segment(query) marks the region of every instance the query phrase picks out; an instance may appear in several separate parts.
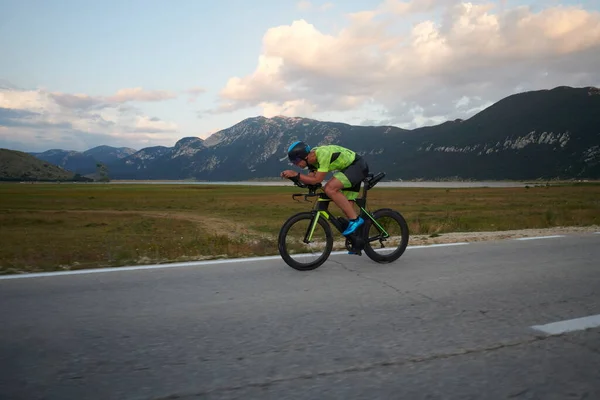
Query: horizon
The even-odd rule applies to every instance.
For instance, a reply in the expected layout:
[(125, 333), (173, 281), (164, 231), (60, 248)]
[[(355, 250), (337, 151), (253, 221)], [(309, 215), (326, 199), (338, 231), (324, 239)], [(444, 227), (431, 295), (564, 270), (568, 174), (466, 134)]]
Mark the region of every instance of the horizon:
[(6, 61), (0, 65), (0, 147), (29, 152), (41, 152), (53, 149), (84, 151), (101, 145), (139, 149), (156, 146), (173, 147), (180, 138), (197, 137), (203, 140), (248, 118), (286, 116), (363, 126), (392, 126), (409, 130), (470, 117), (503, 99), (518, 93), (560, 87), (600, 87), (600, 2), (593, 0), (504, 0), (463, 2), (459, 0), (402, 0), (294, 1), (264, 0), (252, 4), (238, 0), (227, 0), (209, 5), (183, 0), (175, 6), (166, 3), (149, 5), (141, 0), (124, 3), (108, 0), (100, 4), (87, 3), (7, 0), (0, 21), (0, 41)]

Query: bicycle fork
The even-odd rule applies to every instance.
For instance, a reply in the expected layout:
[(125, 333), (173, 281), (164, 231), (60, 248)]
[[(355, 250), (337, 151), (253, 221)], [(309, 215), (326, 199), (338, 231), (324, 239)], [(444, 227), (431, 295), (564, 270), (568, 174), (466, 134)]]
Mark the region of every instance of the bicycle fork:
[(308, 244), (312, 242), (312, 237), (316, 228), (319, 219), (321, 215), (328, 220), (329, 220), (329, 215), (330, 214), (325, 211), (321, 210), (318, 210), (313, 212), (313, 217), (310, 224), (304, 237), (304, 244)]

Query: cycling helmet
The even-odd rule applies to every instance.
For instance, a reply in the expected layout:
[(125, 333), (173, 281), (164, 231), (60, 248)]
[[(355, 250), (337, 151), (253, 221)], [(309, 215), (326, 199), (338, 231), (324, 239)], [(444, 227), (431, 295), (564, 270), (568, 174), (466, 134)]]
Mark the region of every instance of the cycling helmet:
[(307, 144), (301, 141), (296, 141), (289, 146), (288, 151), (288, 157), (291, 162), (295, 164), (301, 160), (306, 160), (311, 149)]

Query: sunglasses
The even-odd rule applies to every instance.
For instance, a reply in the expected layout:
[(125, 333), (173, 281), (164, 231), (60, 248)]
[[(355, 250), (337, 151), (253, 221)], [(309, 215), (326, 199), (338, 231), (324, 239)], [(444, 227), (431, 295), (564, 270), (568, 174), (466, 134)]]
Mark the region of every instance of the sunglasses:
[(303, 158), (297, 158), (295, 159), (291, 162), (295, 165), (298, 165), (301, 161), (305, 161), (304, 160)]

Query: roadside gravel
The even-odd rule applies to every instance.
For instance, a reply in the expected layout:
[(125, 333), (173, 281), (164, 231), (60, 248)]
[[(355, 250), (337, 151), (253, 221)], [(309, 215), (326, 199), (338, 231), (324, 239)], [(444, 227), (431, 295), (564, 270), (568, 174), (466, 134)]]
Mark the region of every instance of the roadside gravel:
[(497, 240), (510, 239), (528, 237), (546, 236), (566, 234), (572, 234), (600, 232), (600, 226), (577, 227), (557, 227), (541, 229), (530, 229), (492, 232), (467, 232), (447, 233), (441, 234), (435, 238), (430, 235), (411, 235), (409, 245), (418, 245), (437, 244), (463, 242), (471, 242)]

